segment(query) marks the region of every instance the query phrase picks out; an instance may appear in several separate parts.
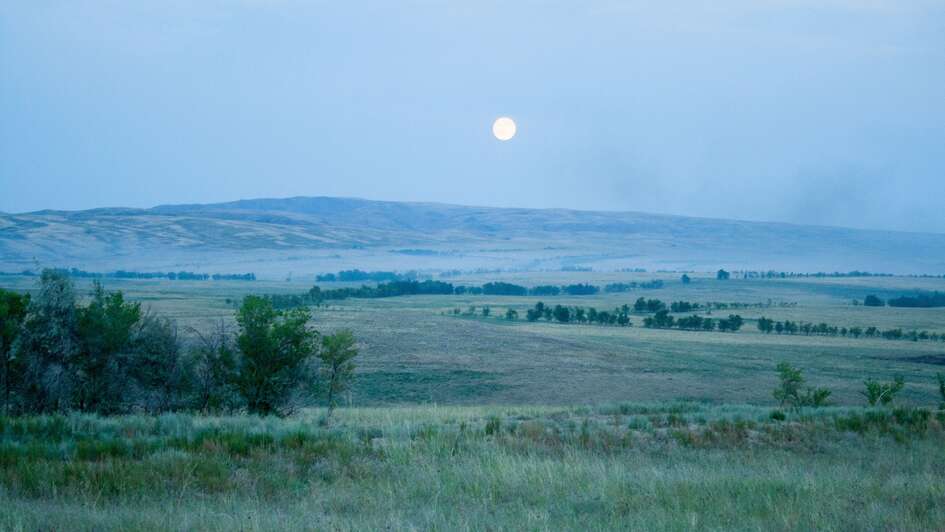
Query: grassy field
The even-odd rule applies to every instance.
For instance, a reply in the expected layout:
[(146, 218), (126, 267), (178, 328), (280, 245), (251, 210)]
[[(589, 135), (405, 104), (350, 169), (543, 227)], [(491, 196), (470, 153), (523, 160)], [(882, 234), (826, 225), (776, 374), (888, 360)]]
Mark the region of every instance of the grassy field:
[[(703, 274), (684, 286), (675, 274), (587, 273), (508, 274), (500, 279), (523, 284), (605, 283), (664, 279), (665, 288), (617, 294), (542, 298), (546, 303), (611, 309), (642, 296), (670, 301), (761, 303), (771, 306), (736, 310), (749, 321), (738, 333), (644, 329), (639, 314), (630, 328), (502, 320), (506, 307), (524, 313), (539, 297), (437, 296), (343, 300), (314, 311), (314, 325), (326, 333), (346, 326), (355, 330), (361, 349), (357, 379), (332, 423), (325, 423), (323, 410), (310, 409), (288, 418), (212, 417), (181, 414), (103, 418), (85, 415), (0, 419), (0, 529), (385, 530), (674, 530), (685, 529), (808, 530), (940, 529), (945, 521), (945, 411), (940, 411), (935, 372), (945, 370), (945, 342), (765, 335), (754, 327), (757, 317), (945, 332), (945, 309), (870, 308), (851, 304), (871, 292), (883, 298), (921, 290), (944, 290), (945, 279), (869, 278), (717, 281)], [(111, 280), (106, 285), (177, 321), (185, 337), (222, 319), (231, 324), (235, 305), (248, 293), (301, 293), (310, 286), (303, 282), (214, 282)], [(802, 368), (809, 384), (830, 388), (833, 407), (786, 412), (786, 420), (773, 419), (775, 366), (781, 360)], [(907, 383), (894, 408), (866, 409), (860, 393), (865, 377), (889, 380), (901, 374)], [(35, 278), (0, 277), (2, 287), (29, 291)], [(482, 284), (495, 276), (468, 276), (453, 283)], [(451, 313), (476, 306), (476, 317)]]
[(343, 409), (329, 426), (323, 423), (323, 412), (312, 410), (291, 418), (161, 416), (102, 418), (81, 415), (0, 420), (0, 530), (146, 530), (150, 529), (241, 530), (309, 529), (314, 530), (675, 530), (692, 528), (762, 530), (938, 529), (945, 520), (945, 433), (945, 414), (916, 409), (882, 410), (835, 408), (789, 414), (785, 421), (771, 420), (770, 409), (748, 406), (710, 406), (695, 403), (623, 404), (595, 407), (407, 407)]
[[(945, 279), (894, 277), (716, 281), (707, 274), (692, 274), (693, 283), (682, 285), (677, 274), (569, 272), (533, 273), (468, 276), (449, 280), (455, 284), (479, 284), (498, 279), (527, 285), (665, 280), (665, 288), (576, 297), (419, 296), (338, 301), (314, 311), (314, 326), (326, 332), (346, 327), (354, 329), (362, 348), (356, 385), (347, 398), (352, 406), (429, 403), (463, 405), (494, 404), (578, 405), (620, 401), (697, 400), (702, 402), (771, 405), (776, 363), (785, 360), (803, 369), (810, 384), (831, 388), (836, 405), (864, 404), (859, 393), (865, 378), (888, 380), (899, 374), (908, 382), (901, 396), (905, 404), (937, 405), (936, 372), (945, 372), (945, 343), (761, 334), (753, 321), (761, 316), (846, 326), (916, 329), (945, 333), (945, 310), (853, 306), (852, 301), (871, 293), (885, 298), (921, 290), (945, 290)], [(525, 309), (541, 299), (547, 303), (611, 309), (642, 296), (670, 301), (772, 303), (772, 307), (734, 310), (750, 321), (737, 333), (643, 329), (643, 315), (633, 316), (634, 327), (625, 328), (524, 321)], [(216, 282), (145, 280), (107, 280), (107, 288), (120, 289), (155, 312), (176, 318), (185, 336), (189, 328), (206, 329), (222, 318), (231, 323), (236, 303), (248, 293), (301, 293), (311, 286), (304, 282)], [(455, 308), (465, 309), (491, 307), (491, 318), (447, 315)], [(26, 290), (33, 286), (34, 278), (0, 277), (0, 285)], [(518, 309), (521, 318), (513, 323), (499, 318), (506, 308)], [(731, 311), (715, 311), (713, 317), (726, 316)], [(79, 280), (80, 290), (90, 283)]]

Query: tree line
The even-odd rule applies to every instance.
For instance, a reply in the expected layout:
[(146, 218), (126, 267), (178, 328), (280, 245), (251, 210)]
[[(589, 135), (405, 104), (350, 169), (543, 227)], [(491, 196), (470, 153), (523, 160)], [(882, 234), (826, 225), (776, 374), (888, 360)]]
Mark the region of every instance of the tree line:
[[(121, 270), (110, 272), (99, 272), (87, 271), (75, 268), (52, 268), (47, 270), (54, 271), (73, 278), (103, 279), (107, 278), (124, 279), (157, 279), (180, 280), (229, 280), (256, 281), (255, 273), (231, 274), (225, 274), (217, 273), (211, 274), (186, 271), (172, 272), (137, 272)], [(16, 275), (35, 277), (41, 275), (29, 270), (24, 270)]]
[(936, 333), (923, 330), (904, 330), (900, 328), (893, 328), (882, 330), (874, 326), (866, 327), (841, 327), (820, 323), (816, 324), (809, 322), (787, 320), (783, 321), (776, 321), (762, 316), (757, 321), (757, 327), (759, 331), (768, 334), (772, 333), (792, 335), (801, 334), (808, 336), (814, 335), (819, 336), (836, 336), (856, 338), (862, 337), (869, 338), (881, 338), (891, 340), (906, 340), (917, 341), (921, 340), (938, 341), (945, 341), (945, 334)]
[[(616, 307), (612, 310), (600, 310), (590, 307), (556, 305), (552, 306), (539, 301), (533, 307), (526, 310), (525, 319), (530, 322), (541, 320), (550, 322), (617, 326), (628, 327), (633, 325), (631, 317), (636, 308), (626, 304)], [(738, 331), (745, 321), (738, 315), (730, 315), (726, 318), (715, 319), (694, 315), (677, 319), (670, 315), (664, 304), (659, 301), (659, 306), (653, 303), (649, 308), (657, 309), (654, 315), (643, 319), (643, 326), (649, 328), (677, 328), (687, 330), (694, 330), (732, 332)], [(459, 308), (453, 309), (452, 314), (457, 315), (463, 314), (469, 316), (476, 315), (476, 307), (470, 307), (464, 314)], [(514, 320), (518, 318), (518, 312), (513, 309), (507, 309), (503, 317), (507, 320)], [(483, 307), (481, 316), (488, 317), (491, 313), (490, 307)], [(658, 302), (658, 300), (649, 300), (647, 302)]]
[(867, 295), (864, 299), (864, 306), (879, 307), (887, 305), (893, 307), (916, 308), (926, 308), (945, 307), (945, 293), (936, 291), (929, 293), (922, 293), (912, 296), (902, 296), (885, 301), (875, 295)]
[(41, 275), (35, 296), (0, 289), (0, 404), (4, 413), (43, 413), (77, 411), (104, 414), (190, 410), (212, 412), (244, 410), (256, 414), (282, 414), (325, 397), (330, 411), (352, 379), (357, 348), (352, 332), (345, 330), (326, 336), (309, 327), (310, 315), (308, 309), (276, 310), (266, 297), (246, 296), (236, 314), (236, 331), (230, 331), (223, 323), (211, 333), (194, 332), (198, 339), (186, 347), (173, 320), (142, 310), (140, 303), (127, 301), (121, 291), (108, 292), (97, 282), (87, 302), (81, 301), (70, 278), (59, 271), (45, 270)]
[(512, 283), (496, 281), (477, 286), (457, 285), (447, 282), (427, 279), (422, 281), (412, 280), (391, 281), (379, 283), (373, 286), (365, 285), (356, 288), (352, 287), (325, 289), (315, 285), (305, 294), (269, 294), (265, 296), (277, 309), (286, 309), (307, 306), (317, 306), (327, 301), (355, 298), (379, 298), (412, 295), (483, 295), (506, 296), (554, 296), (563, 295), (580, 296), (598, 294), (601, 287), (582, 283), (561, 286), (549, 285), (541, 285), (530, 288)]
[(414, 270), (401, 273), (389, 271), (362, 271), (358, 269), (340, 271), (336, 273), (328, 273), (316, 275), (316, 282), (363, 282), (367, 281), (376, 282), (403, 281), (408, 281), (419, 280), (431, 277), (428, 275), (424, 275)]

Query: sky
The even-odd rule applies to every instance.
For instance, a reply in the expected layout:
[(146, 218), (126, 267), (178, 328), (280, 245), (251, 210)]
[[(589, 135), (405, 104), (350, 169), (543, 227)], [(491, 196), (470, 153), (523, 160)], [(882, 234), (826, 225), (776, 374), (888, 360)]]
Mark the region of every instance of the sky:
[[(0, 2), (0, 212), (227, 201), (255, 197), (336, 196), (481, 205), (642, 211), (712, 217), (945, 233), (945, 1), (749, 0), (686, 2), (589, 1), (458, 1), (138, 0)], [(491, 136), (492, 120), (505, 114), (517, 121), (517, 136), (504, 143)]]

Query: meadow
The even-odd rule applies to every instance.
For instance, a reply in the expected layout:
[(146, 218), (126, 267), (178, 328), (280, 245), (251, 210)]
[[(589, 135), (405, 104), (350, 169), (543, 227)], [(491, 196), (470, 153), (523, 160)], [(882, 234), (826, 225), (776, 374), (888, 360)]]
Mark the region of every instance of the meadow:
[[(758, 317), (945, 332), (945, 310), (855, 306), (869, 293), (885, 298), (922, 290), (944, 290), (944, 279), (901, 277), (716, 280), (708, 274), (693, 274), (689, 285), (670, 273), (541, 272), (450, 278), (455, 285), (502, 280), (529, 285), (664, 280), (664, 288), (575, 297), (419, 296), (334, 301), (315, 310), (313, 325), (324, 333), (351, 327), (361, 347), (355, 384), (330, 423), (318, 407), (284, 418), (179, 414), (102, 417), (82, 414), (0, 418), (0, 529), (394, 530), (817, 529), (938, 529), (945, 520), (945, 420), (935, 374), (945, 371), (945, 342), (764, 334), (754, 326)], [(642, 296), (669, 301), (760, 303), (763, 308), (712, 311), (717, 318), (736, 311), (747, 323), (736, 333), (646, 329), (636, 313), (631, 328), (502, 319), (507, 308), (523, 312), (537, 302), (611, 309)], [(231, 326), (236, 305), (249, 293), (302, 293), (312, 285), (305, 281), (188, 281), (108, 279), (106, 285), (177, 321), (184, 339), (223, 320)], [(831, 407), (780, 410), (772, 394), (781, 360), (801, 368), (808, 384), (831, 389)], [(901, 375), (907, 385), (890, 407), (867, 408), (861, 393), (866, 378), (887, 381)], [(3, 287), (29, 291), (34, 278), (0, 277)]]
[(769, 409), (749, 406), (715, 406), (678, 402), (658, 404), (623, 403), (596, 407), (431, 407), (355, 408), (342, 410), (330, 426), (322, 424), (323, 412), (312, 410), (290, 418), (210, 417), (176, 414), (106, 418), (84, 415), (2, 419), (0, 454), (0, 528), (8, 530), (141, 530), (164, 529), (217, 530), (613, 530), (739, 529), (744, 530), (901, 530), (938, 529), (944, 520), (945, 414), (916, 409), (825, 408), (772, 420)]
[[(945, 309), (873, 307), (852, 304), (872, 293), (884, 298), (920, 291), (945, 291), (945, 279), (904, 277), (761, 279), (717, 281), (709, 274), (690, 274), (694, 281), (683, 285), (675, 273), (534, 272), (530, 273), (469, 275), (450, 279), (451, 283), (477, 285), (497, 279), (524, 285), (664, 281), (664, 288), (587, 296), (524, 297), (500, 296), (418, 296), (332, 301), (314, 311), (313, 326), (324, 332), (351, 327), (362, 346), (356, 383), (348, 399), (351, 406), (430, 403), (456, 405), (507, 404), (575, 405), (622, 401), (694, 400), (712, 403), (772, 404), (777, 362), (787, 361), (801, 368), (810, 384), (831, 388), (834, 403), (850, 406), (862, 404), (862, 381), (868, 378), (887, 380), (902, 374), (907, 384), (900, 397), (909, 405), (937, 404), (936, 373), (945, 371), (945, 343), (795, 335), (761, 334), (753, 320), (762, 317), (845, 326), (916, 329), (945, 333)], [(234, 310), (243, 296), (252, 293), (302, 293), (312, 286), (312, 281), (185, 281), (108, 279), (105, 288), (121, 290), (155, 312), (176, 319), (185, 339), (191, 329), (207, 330), (222, 320), (232, 325)], [(669, 301), (771, 303), (771, 307), (713, 311), (714, 318), (737, 312), (748, 321), (738, 333), (643, 329), (643, 314), (630, 316), (634, 326), (627, 328), (525, 321), (525, 310), (541, 300), (547, 303), (609, 309), (632, 302), (639, 296)], [(0, 277), (7, 288), (28, 289), (36, 284), (34, 278)], [(502, 318), (506, 308), (517, 309), (520, 318), (511, 322)], [(455, 308), (464, 312), (476, 306), (476, 317), (451, 315)], [(91, 284), (86, 280), (76, 280), (80, 293)], [(490, 317), (481, 317), (481, 308), (490, 307)], [(347, 286), (343, 283), (324, 283), (323, 287)]]

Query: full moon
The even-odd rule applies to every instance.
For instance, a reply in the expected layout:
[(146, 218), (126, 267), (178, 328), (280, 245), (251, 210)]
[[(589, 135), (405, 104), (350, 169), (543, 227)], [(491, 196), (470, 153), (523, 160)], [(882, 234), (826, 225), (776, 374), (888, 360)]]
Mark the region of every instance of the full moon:
[(516, 133), (516, 124), (510, 117), (499, 117), (494, 121), (492, 128), (493, 133), (496, 138), (502, 141), (510, 140)]

